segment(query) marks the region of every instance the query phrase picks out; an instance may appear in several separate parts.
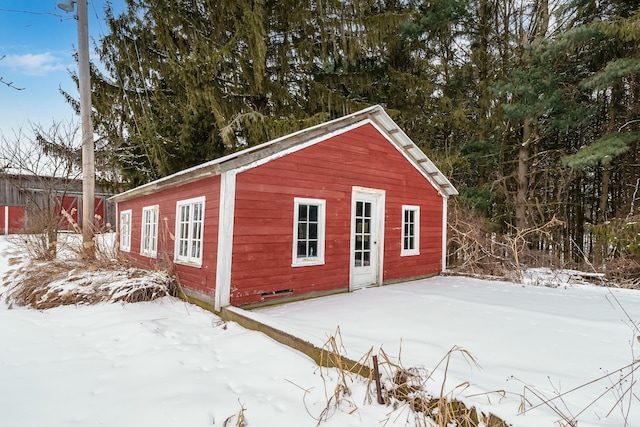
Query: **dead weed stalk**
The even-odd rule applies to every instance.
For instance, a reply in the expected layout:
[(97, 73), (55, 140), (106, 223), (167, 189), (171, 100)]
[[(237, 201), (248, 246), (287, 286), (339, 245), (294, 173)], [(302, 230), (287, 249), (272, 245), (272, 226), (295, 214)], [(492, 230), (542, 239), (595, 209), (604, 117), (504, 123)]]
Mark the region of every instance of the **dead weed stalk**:
[[(343, 343), (339, 326), (334, 335), (329, 336), (321, 349), (319, 372), (324, 384), (324, 393), (327, 403), (318, 417), (312, 415), (307, 406), (307, 410), (314, 418), (319, 425), (324, 421), (326, 421), (339, 409), (351, 414), (357, 411), (358, 407), (352, 396), (351, 385), (359, 378), (364, 378), (368, 381), (372, 381), (371, 371), (366, 365), (366, 361), (371, 357), (373, 347), (357, 361), (353, 361), (344, 356), (346, 350)], [(337, 376), (335, 381), (331, 378), (329, 370), (322, 367), (335, 368)]]
[[(423, 367), (403, 367), (399, 355), (396, 362), (381, 348), (382, 366), (387, 378), (383, 392), (385, 402), (396, 410), (403, 405), (408, 406), (417, 426), (433, 427), (447, 427), (453, 425), (460, 427), (475, 427), (482, 425), (489, 427), (507, 427), (506, 423), (494, 415), (481, 413), (474, 408), (469, 408), (462, 402), (454, 397), (470, 386), (468, 382), (460, 383), (447, 392), (447, 376), (452, 356), (457, 354), (462, 355), (465, 361), (474, 366), (479, 366), (474, 356), (466, 350), (454, 345), (443, 357), (434, 368), (430, 371)], [(434, 397), (427, 390), (427, 383), (435, 380), (434, 375), (442, 371), (439, 395)], [(496, 391), (500, 396), (504, 397), (504, 391)]]
[[(614, 401), (606, 414), (601, 414), (601, 418), (606, 419), (615, 411), (619, 411), (624, 422), (623, 427), (635, 425), (631, 423), (633, 409), (640, 407), (640, 397), (634, 390), (637, 383), (637, 376), (640, 369), (640, 359), (632, 355), (632, 362), (612, 372), (607, 372), (596, 378), (566, 391), (561, 390), (549, 381), (553, 390), (551, 395), (513, 376), (510, 378), (523, 383), (523, 390), (519, 412), (524, 414), (537, 408), (545, 406), (552, 410), (559, 418), (558, 422), (559, 426), (576, 427), (580, 417), (595, 404), (608, 396), (613, 396)], [(600, 386), (603, 382), (608, 383), (602, 392), (584, 407), (572, 410), (565, 398), (572, 393), (596, 384)]]
[[(391, 407), (390, 417), (394, 414), (399, 418), (406, 410), (414, 425), (421, 427), (448, 427), (454, 425), (458, 427), (508, 427), (506, 423), (492, 414), (484, 414), (473, 408), (467, 408), (456, 396), (469, 387), (469, 382), (464, 382), (447, 391), (447, 375), (452, 357), (460, 354), (468, 364), (479, 366), (471, 352), (454, 345), (431, 371), (421, 367), (403, 367), (398, 354), (396, 362), (381, 348), (379, 358), (383, 385), (382, 396), (385, 405)], [(314, 416), (305, 401), (308, 413), (316, 420), (318, 425), (327, 420), (338, 410), (349, 413), (356, 413), (358, 406), (350, 389), (355, 381), (366, 381), (368, 386), (362, 404), (372, 404), (378, 400), (372, 395), (376, 394), (372, 369), (368, 367), (368, 361), (372, 360), (373, 347), (356, 362), (347, 358), (339, 326), (334, 335), (330, 336), (322, 347), (320, 374), (324, 383), (326, 404), (318, 417)], [(428, 392), (427, 382), (437, 381), (434, 377), (436, 372), (443, 372), (439, 393), (436, 398)], [(504, 397), (505, 391), (495, 391), (500, 397)], [(335, 368), (335, 378), (332, 371), (323, 367)], [(310, 392), (305, 389), (305, 397)]]
[[(223, 427), (228, 427), (232, 426), (239, 427), (243, 427), (247, 426), (247, 422), (245, 417), (245, 413), (246, 409), (242, 403), (238, 400), (241, 408), (239, 412), (227, 418), (223, 423)], [(235, 418), (235, 423), (231, 424), (234, 420)]]

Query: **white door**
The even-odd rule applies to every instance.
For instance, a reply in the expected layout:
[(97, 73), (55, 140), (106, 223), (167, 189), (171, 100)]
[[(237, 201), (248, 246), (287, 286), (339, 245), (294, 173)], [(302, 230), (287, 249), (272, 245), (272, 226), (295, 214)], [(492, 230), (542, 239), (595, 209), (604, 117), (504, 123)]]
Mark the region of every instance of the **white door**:
[(351, 290), (373, 285), (381, 285), (382, 277), (384, 217), (384, 190), (354, 188), (352, 196), (351, 252), (350, 285)]

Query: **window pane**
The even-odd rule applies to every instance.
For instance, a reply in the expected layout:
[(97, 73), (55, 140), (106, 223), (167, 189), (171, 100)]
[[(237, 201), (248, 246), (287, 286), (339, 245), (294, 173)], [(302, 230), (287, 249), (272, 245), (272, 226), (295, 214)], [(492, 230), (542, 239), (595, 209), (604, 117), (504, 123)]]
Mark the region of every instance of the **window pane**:
[(192, 233), (192, 237), (195, 241), (196, 240), (200, 239), (201, 234), (200, 231), (201, 227), (201, 223), (197, 222), (194, 222), (192, 228), (193, 228)]
[(317, 239), (318, 237), (318, 224), (316, 223), (310, 223), (309, 226), (308, 230), (308, 234), (310, 239)]
[(368, 202), (366, 202), (364, 203), (365, 209), (364, 216), (368, 218), (372, 217), (371, 216), (371, 206), (372, 204)]
[(362, 219), (356, 219), (356, 233), (361, 233), (363, 232)]
[(364, 253), (363, 251), (363, 257), (362, 266), (369, 266), (370, 264), (370, 253), (369, 251), (365, 251)]
[(363, 236), (359, 235), (355, 237), (355, 249), (358, 250), (362, 250), (363, 246), (362, 241), (362, 237)]
[(307, 224), (305, 223), (299, 223), (298, 226), (298, 239), (306, 239), (307, 237)]
[(356, 216), (361, 217), (363, 213), (363, 202), (356, 202)]
[(308, 207), (309, 215), (309, 221), (313, 222), (317, 222), (318, 220), (318, 206), (316, 205), (311, 205)]
[(307, 205), (299, 205), (298, 217), (299, 221), (307, 221), (308, 217), (307, 215), (308, 207)]
[(365, 250), (369, 250), (370, 248), (370, 237), (369, 235), (365, 235), (364, 238), (364, 248)]
[(311, 257), (316, 257), (318, 256), (317, 245), (318, 247), (318, 242), (316, 241), (309, 241), (309, 251), (308, 256)]
[(298, 241), (297, 246), (297, 256), (298, 258), (302, 258), (306, 257), (306, 242), (304, 241)]

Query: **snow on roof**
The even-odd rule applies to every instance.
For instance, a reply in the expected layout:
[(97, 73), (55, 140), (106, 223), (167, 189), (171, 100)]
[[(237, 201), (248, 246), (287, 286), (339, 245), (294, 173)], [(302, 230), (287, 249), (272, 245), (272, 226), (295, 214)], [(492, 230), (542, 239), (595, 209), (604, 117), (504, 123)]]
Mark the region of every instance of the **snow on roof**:
[(112, 197), (113, 201), (123, 201), (139, 195), (149, 194), (158, 190), (194, 181), (209, 176), (214, 176), (233, 169), (245, 169), (249, 167), (280, 156), (310, 141), (322, 141), (353, 128), (359, 124), (372, 123), (423, 175), (434, 186), (441, 196), (446, 198), (459, 193), (446, 177), (435, 165), (392, 119), (381, 106), (376, 105), (345, 116), (283, 136), (267, 142), (184, 170), (127, 191)]

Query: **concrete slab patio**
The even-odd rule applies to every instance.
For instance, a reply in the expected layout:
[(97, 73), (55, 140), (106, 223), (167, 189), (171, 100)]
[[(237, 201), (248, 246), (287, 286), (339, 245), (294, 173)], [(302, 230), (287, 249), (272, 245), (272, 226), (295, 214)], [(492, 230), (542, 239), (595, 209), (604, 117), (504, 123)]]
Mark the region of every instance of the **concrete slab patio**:
[[(332, 335), (342, 344), (343, 355), (355, 362), (372, 349), (372, 354), (388, 356), (405, 367), (422, 367), (432, 374), (431, 385), (435, 393), (443, 390), (470, 404), (487, 410), (507, 420), (518, 419), (530, 426), (545, 420), (550, 426), (561, 417), (531, 392), (551, 398), (578, 386), (576, 391), (562, 396), (562, 405), (568, 414), (576, 414), (588, 406), (588, 412), (580, 417), (582, 425), (620, 425), (620, 419), (606, 417), (616, 403), (616, 394), (607, 395), (607, 387), (612, 388), (612, 378), (608, 377), (588, 387), (580, 387), (585, 383), (629, 365), (640, 351), (637, 339), (640, 313), (640, 292), (626, 289), (611, 289), (589, 285), (567, 284), (553, 288), (449, 276), (441, 276), (253, 310), (230, 308), (229, 312), (235, 313), (317, 347), (322, 347)], [(632, 400), (633, 417), (640, 423), (640, 404)], [(531, 409), (520, 415), (519, 407), (524, 398)], [(465, 349), (452, 352), (447, 369), (442, 360), (453, 349)], [(464, 355), (471, 354), (477, 365)], [(534, 424), (527, 424), (526, 419), (535, 420)]]

